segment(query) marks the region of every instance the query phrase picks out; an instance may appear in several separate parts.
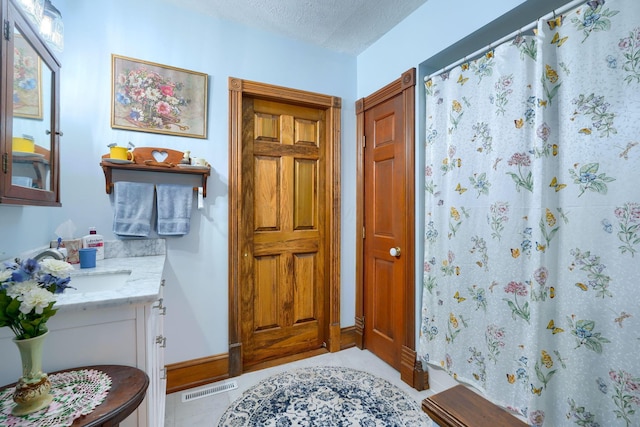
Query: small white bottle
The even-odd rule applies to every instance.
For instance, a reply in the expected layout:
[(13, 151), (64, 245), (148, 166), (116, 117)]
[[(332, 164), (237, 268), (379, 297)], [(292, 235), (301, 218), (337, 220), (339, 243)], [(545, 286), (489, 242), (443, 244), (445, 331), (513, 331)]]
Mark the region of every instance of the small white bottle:
[(90, 227), (88, 236), (87, 234), (82, 238), (83, 244), (83, 248), (96, 248), (96, 260), (104, 260), (104, 239), (102, 235), (97, 234), (95, 227)]

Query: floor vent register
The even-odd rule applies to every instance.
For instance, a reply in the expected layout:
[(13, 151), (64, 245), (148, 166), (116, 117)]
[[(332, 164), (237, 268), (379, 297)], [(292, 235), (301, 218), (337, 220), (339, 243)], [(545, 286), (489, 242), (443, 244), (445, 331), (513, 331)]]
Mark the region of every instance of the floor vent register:
[(233, 390), (238, 388), (237, 381), (228, 381), (226, 382), (217, 384), (207, 387), (192, 391), (186, 392), (182, 394), (182, 401), (183, 403), (198, 399)]

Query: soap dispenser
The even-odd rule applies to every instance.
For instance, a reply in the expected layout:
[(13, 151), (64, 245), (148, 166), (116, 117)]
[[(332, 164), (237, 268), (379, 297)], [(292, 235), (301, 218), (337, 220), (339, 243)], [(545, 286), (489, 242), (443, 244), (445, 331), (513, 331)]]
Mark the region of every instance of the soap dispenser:
[(83, 248), (96, 248), (96, 260), (104, 260), (104, 239), (102, 235), (97, 234), (95, 227), (90, 227), (89, 234), (84, 236), (82, 239), (83, 244)]

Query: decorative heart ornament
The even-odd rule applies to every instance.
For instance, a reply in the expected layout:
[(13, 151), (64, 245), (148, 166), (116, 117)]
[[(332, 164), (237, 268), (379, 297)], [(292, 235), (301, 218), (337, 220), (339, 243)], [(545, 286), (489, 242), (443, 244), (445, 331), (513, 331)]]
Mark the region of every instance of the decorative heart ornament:
[(167, 159), (168, 155), (169, 154), (165, 151), (161, 151), (153, 150), (152, 153), (152, 155), (157, 162), (163, 162)]

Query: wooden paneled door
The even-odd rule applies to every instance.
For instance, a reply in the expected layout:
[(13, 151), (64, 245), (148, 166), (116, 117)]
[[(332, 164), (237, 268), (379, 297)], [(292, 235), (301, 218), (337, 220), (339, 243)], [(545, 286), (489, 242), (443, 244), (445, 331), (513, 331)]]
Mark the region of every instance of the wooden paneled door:
[(365, 111), (365, 146), (364, 245), (364, 315), (365, 319), (364, 346), (377, 355), (399, 371), (404, 333), (404, 305), (407, 261), (413, 248), (407, 248), (406, 232), (408, 217), (405, 207), (407, 194), (405, 183), (405, 148), (403, 126), (403, 96), (397, 95)]
[[(337, 249), (333, 228), (336, 224), (334, 196), (337, 190), (332, 184), (336, 184), (333, 130), (335, 126), (335, 99), (327, 97), (331, 108), (326, 105), (301, 104), (281, 96), (282, 92), (274, 89), (271, 97), (243, 92), (240, 105), (231, 110), (238, 112), (242, 123), (232, 134), (232, 161), (235, 165), (233, 192), (230, 217), (237, 225), (230, 247), (230, 276), (231, 280), (230, 321), (230, 366), (243, 371), (304, 354), (327, 351), (326, 347), (339, 348), (339, 310), (331, 305), (338, 303), (333, 274), (337, 273), (334, 256)], [(245, 89), (252, 83), (233, 81)]]
[(415, 344), (415, 298), (414, 249), (415, 245), (414, 208), (414, 132), (415, 68), (403, 74), (401, 78), (366, 98), (360, 99), (356, 105), (359, 141), (358, 150), (358, 230), (362, 230), (357, 248), (356, 329), (360, 336), (359, 345), (368, 349), (399, 371), (403, 380), (418, 389), (424, 388), (424, 374), (420, 363), (416, 361)]

